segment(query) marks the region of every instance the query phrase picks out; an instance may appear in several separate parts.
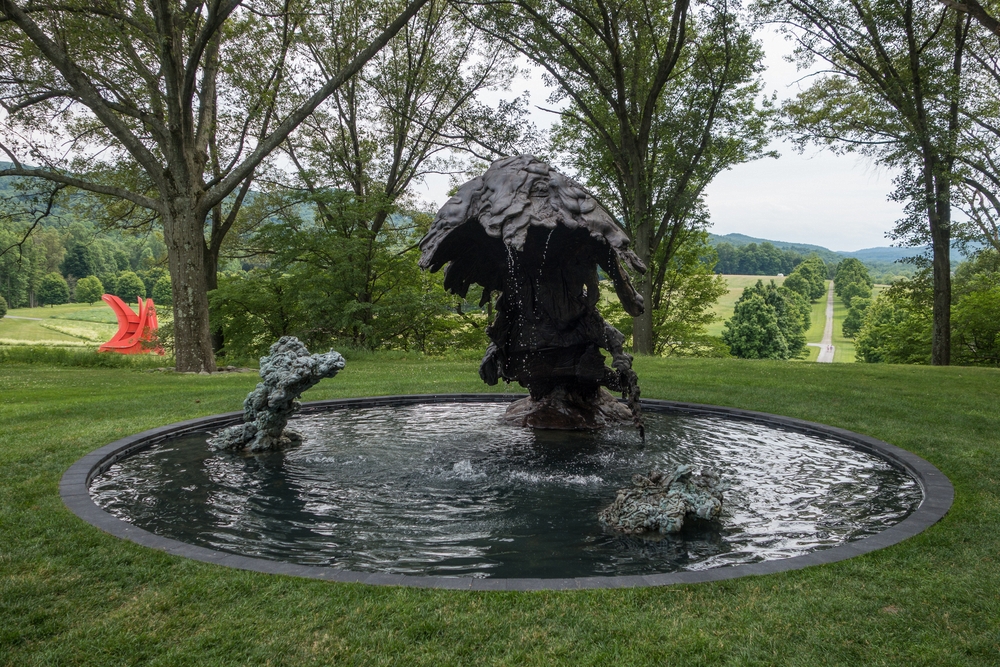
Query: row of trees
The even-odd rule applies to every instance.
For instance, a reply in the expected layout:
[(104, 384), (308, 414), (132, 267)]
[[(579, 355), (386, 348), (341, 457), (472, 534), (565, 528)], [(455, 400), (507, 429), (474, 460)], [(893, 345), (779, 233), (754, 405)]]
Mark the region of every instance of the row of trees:
[(779, 287), (772, 279), (766, 287), (759, 279), (754, 286), (745, 288), (735, 306), (732, 318), (725, 322), (722, 338), (733, 356), (751, 359), (791, 359), (800, 357), (805, 351), (806, 344), (805, 333), (811, 325), (811, 303), (825, 294), (826, 264), (819, 257), (814, 255), (801, 262)]
[[(783, 108), (787, 132), (801, 144), (818, 143), (840, 152), (856, 152), (899, 172), (893, 198), (906, 204), (906, 217), (898, 223), (892, 235), (905, 245), (931, 245), (932, 318), (930, 357), (932, 364), (950, 363), (952, 296), (950, 253), (953, 242), (974, 240), (1000, 249), (997, 221), (1000, 214), (1000, 167), (995, 160), (1000, 148), (1000, 114), (996, 102), (1000, 95), (997, 23), (990, 4), (987, 8), (974, 0), (875, 0), (867, 3), (848, 0), (759, 0), (755, 6), (762, 16), (783, 26), (796, 45), (795, 57), (803, 68), (819, 66), (821, 73), (813, 78), (813, 83)], [(953, 218), (955, 208), (965, 212), (968, 223)]]
[(715, 271), (720, 274), (753, 275), (774, 276), (780, 274), (789, 274), (806, 256), (793, 250), (780, 249), (768, 242), (754, 243), (738, 246), (725, 242), (714, 245), (719, 259), (715, 266)]
[[(733, 2), (536, 0), (465, 4), (433, 0), (355, 0), (336, 4), (258, 0), (153, 1), (137, 5), (73, 0), (43, 9), (13, 1), (0, 5), (0, 95), (6, 107), (2, 147), (11, 163), (0, 175), (49, 181), (53, 197), (77, 189), (93, 193), (106, 223), (134, 227), (156, 225), (162, 228), (173, 290), (177, 369), (211, 371), (226, 334), (225, 315), (209, 321), (208, 292), (233, 285), (219, 280), (221, 257), (236, 256), (278, 281), (334, 259), (292, 258), (267, 245), (275, 233), (264, 224), (297, 216), (304, 222), (291, 233), (302, 234), (312, 224), (351, 245), (352, 310), (370, 313), (357, 338), (386, 313), (376, 308), (384, 254), (398, 241), (393, 216), (412, 209), (411, 186), (429, 171), (459, 173), (477, 161), (537, 149), (518, 98), (488, 108), (478, 100), (481, 90), (502, 88), (514, 72), (514, 56), (522, 55), (546, 71), (560, 119), (546, 151), (577, 172), (628, 230), (640, 256), (651, 269), (640, 285), (648, 307), (633, 329), (636, 350), (652, 354), (658, 345), (653, 321), (675, 313), (676, 266), (685, 265), (708, 220), (701, 194), (714, 176), (731, 165), (763, 155), (774, 110), (760, 98), (761, 52), (746, 14)], [(356, 215), (345, 223), (331, 198), (349, 192)], [(354, 325), (316, 328), (353, 332)], [(212, 304), (222, 310), (224, 289)]]

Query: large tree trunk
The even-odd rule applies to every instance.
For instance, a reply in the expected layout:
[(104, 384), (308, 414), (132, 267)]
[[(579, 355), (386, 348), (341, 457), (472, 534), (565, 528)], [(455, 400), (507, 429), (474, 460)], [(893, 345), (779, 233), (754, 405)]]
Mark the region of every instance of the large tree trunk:
[(651, 267), (651, 251), (650, 242), (651, 232), (648, 221), (639, 225), (634, 242), (636, 254), (645, 265), (650, 268), (641, 278), (639, 282), (639, 290), (644, 300), (644, 312), (633, 320), (633, 353), (641, 355), (652, 355), (654, 351), (654, 343), (652, 309), (652, 289), (653, 279)]
[(170, 213), (163, 218), (164, 240), (168, 248), (168, 264), (172, 283), (176, 370), (180, 372), (214, 372), (216, 367), (211, 343), (205, 262), (204, 217), (195, 216), (193, 199), (181, 197), (171, 201)]
[(933, 315), (931, 364), (936, 365), (948, 365), (950, 361), (950, 323), (951, 297), (950, 252), (951, 239), (950, 228), (951, 207), (950, 196), (950, 183), (946, 177), (938, 176), (934, 178), (935, 192), (935, 199), (929, 206), (930, 227), (932, 243), (933, 299)]

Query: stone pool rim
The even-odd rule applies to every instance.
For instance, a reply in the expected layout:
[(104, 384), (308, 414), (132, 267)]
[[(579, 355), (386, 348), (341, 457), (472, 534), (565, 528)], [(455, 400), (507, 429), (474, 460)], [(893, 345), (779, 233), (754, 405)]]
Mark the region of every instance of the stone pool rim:
[[(653, 399), (641, 399), (644, 410), (701, 416), (716, 416), (774, 426), (800, 433), (829, 437), (854, 448), (875, 455), (908, 472), (919, 484), (923, 497), (918, 507), (904, 520), (876, 534), (857, 540), (795, 557), (700, 570), (640, 575), (563, 578), (486, 578), (431, 576), (360, 572), (325, 566), (302, 565), (217, 551), (154, 534), (107, 513), (95, 503), (89, 491), (90, 483), (117, 461), (174, 436), (224, 427), (242, 421), (242, 411), (208, 416), (162, 426), (123, 438), (89, 453), (74, 463), (62, 476), (59, 489), (64, 504), (82, 520), (114, 536), (174, 555), (243, 570), (339, 582), (461, 590), (498, 591), (569, 590), (663, 586), (726, 580), (747, 576), (770, 574), (840, 561), (894, 545), (922, 532), (945, 516), (954, 500), (954, 487), (943, 473), (920, 456), (875, 438), (828, 425), (783, 416), (728, 407)], [(324, 400), (303, 403), (299, 414), (316, 414), (342, 409), (445, 403), (509, 402), (524, 397), (520, 394), (428, 394)]]

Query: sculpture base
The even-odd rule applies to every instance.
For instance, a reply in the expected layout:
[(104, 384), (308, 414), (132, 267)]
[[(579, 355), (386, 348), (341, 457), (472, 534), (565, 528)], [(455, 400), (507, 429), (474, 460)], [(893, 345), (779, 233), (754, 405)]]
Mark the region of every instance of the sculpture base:
[(620, 402), (604, 388), (585, 394), (562, 387), (558, 387), (540, 400), (529, 397), (516, 401), (509, 406), (503, 418), (506, 423), (519, 426), (543, 429), (568, 430), (590, 430), (612, 425), (632, 423), (632, 414), (628, 407)]

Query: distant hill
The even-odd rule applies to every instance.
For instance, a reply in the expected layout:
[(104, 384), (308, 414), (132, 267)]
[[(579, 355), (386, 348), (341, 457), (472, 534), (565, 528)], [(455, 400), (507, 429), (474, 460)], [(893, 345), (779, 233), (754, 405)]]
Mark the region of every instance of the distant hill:
[[(854, 257), (866, 263), (873, 263), (877, 264), (892, 263), (905, 258), (929, 253), (929, 246), (913, 247), (893, 247), (889, 246), (868, 248), (855, 251), (833, 251), (821, 246), (809, 244), (786, 242), (752, 237), (742, 234), (732, 233), (724, 235), (710, 234), (710, 243), (714, 245), (724, 242), (737, 246), (743, 246), (752, 243), (769, 243), (780, 249), (792, 250), (805, 255), (815, 252), (826, 262), (837, 262), (848, 257)], [(965, 257), (958, 249), (952, 249), (952, 262), (964, 261)]]

